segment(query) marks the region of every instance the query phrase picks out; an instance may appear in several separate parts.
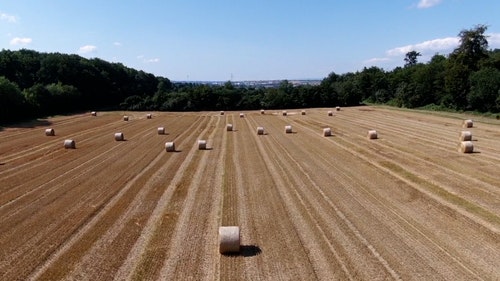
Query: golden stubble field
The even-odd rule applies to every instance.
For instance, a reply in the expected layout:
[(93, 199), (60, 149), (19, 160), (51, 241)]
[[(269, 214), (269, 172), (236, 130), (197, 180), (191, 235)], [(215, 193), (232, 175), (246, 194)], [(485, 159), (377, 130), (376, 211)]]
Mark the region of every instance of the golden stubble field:
[[(435, 114), (367, 106), (344, 108), (328, 117), (327, 109), (306, 109), (306, 115), (300, 114), (300, 110), (289, 110), (286, 117), (279, 111), (248, 111), (240, 118), (238, 112), (205, 112), (187, 113), (153, 112), (153, 119), (146, 119), (146, 112), (98, 112), (97, 116), (85, 114), (52, 118), (36, 124), (4, 128), (0, 132), (0, 280), (380, 280), (393, 279), (416, 280), (500, 280), (500, 121), (489, 119), (474, 120), (474, 128), (462, 129), (462, 120), (471, 117), (457, 114)], [(221, 255), (218, 250), (218, 227), (237, 224), (241, 231), (241, 251), (239, 255)], [(464, 129), (473, 134), (474, 154), (457, 152), (458, 135)], [(64, 139), (75, 139), (77, 149), (63, 149)], [(176, 152), (165, 152), (166, 141), (175, 141)], [(378, 131), (378, 139), (368, 140), (367, 133), (371, 128)], [(207, 140), (208, 150), (198, 150), (198, 139)], [(334, 134), (324, 138), (322, 129), (330, 126)], [(124, 133), (125, 141), (114, 141), (115, 132)], [(56, 136), (45, 136), (45, 128), (53, 128)], [(157, 127), (165, 127), (166, 135), (157, 135)], [(265, 135), (257, 135), (256, 126), (264, 127)], [(292, 134), (285, 134), (285, 125), (292, 125)], [(226, 131), (227, 123), (233, 124), (234, 131)], [(128, 122), (122, 120), (124, 114), (131, 116)]]

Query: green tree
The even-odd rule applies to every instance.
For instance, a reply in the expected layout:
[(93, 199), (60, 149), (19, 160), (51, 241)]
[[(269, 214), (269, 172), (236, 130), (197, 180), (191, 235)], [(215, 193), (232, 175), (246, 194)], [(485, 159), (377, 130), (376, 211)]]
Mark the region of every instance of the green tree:
[(500, 70), (494, 68), (488, 67), (473, 73), (470, 77), (470, 81), (471, 89), (467, 97), (468, 102), (470, 106), (474, 109), (484, 112), (496, 112), (500, 111), (500, 107), (496, 103), (500, 97), (499, 93), (500, 89)]
[(450, 58), (454, 60), (458, 60), (462, 64), (468, 67), (472, 71), (478, 70), (479, 64), (481, 60), (488, 58), (488, 44), (487, 37), (484, 33), (488, 30), (486, 25), (477, 25), (473, 28), (468, 30), (463, 30), (458, 34), (460, 43), (458, 47), (454, 50), (450, 57)]
[(405, 67), (408, 67), (416, 65), (418, 61), (418, 57), (421, 56), (421, 53), (413, 50), (411, 51), (406, 53), (404, 60), (405, 62)]
[(373, 66), (374, 67), (367, 68), (365, 67), (362, 72), (358, 73), (356, 76), (356, 85), (362, 96), (362, 100), (366, 100), (372, 102), (376, 102), (376, 95), (377, 91), (384, 89), (388, 89), (388, 80), (385, 72), (383, 69)]
[(14, 121), (19, 118), (26, 114), (25, 110), (25, 100), (18, 86), (14, 83), (10, 81), (6, 78), (0, 75), (0, 123), (4, 123)]
[(469, 91), (469, 77), (470, 71), (467, 66), (460, 63), (454, 60), (448, 60), (446, 69), (445, 74), (445, 91), (446, 93), (441, 102), (444, 106), (455, 109), (459, 110), (463, 110), (467, 109), (467, 94)]

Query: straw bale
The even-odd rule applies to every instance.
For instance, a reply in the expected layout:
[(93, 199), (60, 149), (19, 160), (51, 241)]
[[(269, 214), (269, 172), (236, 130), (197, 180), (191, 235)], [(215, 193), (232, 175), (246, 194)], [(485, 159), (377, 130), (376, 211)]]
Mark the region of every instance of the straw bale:
[(232, 253), (236, 253), (240, 251), (240, 230), (238, 226), (222, 226), (220, 227), (219, 228), (219, 251), (221, 254)]

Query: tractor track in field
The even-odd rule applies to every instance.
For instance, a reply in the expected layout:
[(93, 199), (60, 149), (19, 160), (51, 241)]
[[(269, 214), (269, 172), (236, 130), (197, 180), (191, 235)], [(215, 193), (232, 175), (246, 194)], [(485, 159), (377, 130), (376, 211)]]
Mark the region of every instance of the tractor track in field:
[[(31, 135), (27, 143), (18, 144), (25, 149), (8, 154), (2, 157), (0, 161), (7, 163), (23, 158), (34, 155), (32, 159), (45, 161), (54, 151), (55, 146), (61, 149), (64, 139), (73, 138), (77, 140), (83, 139), (90, 135), (95, 136), (95, 130), (91, 126), (89, 129), (89, 124), (80, 124), (78, 127), (84, 128), (81, 132), (72, 128), (67, 132), (64, 131), (65, 128), (54, 127), (56, 131), (56, 136), (46, 136), (43, 142), (36, 144), (35, 139), (41, 140), (38, 135)], [(115, 121), (111, 123), (107, 122), (105, 126), (100, 126), (98, 122), (99, 128), (106, 132), (107, 129), (115, 127), (119, 124), (125, 121)], [(68, 127), (75, 124), (68, 122)], [(10, 170), (0, 171), (0, 175), (5, 172)], [(101, 122), (106, 122), (106, 120), (97, 120)], [(40, 136), (44, 132), (40, 129)], [(60, 133), (59, 129), (63, 130), (63, 133)], [(52, 150), (48, 150), (48, 148), (52, 148)], [(77, 147), (80, 142), (77, 142)], [(131, 126), (131, 123), (127, 124)]]
[[(177, 233), (174, 229), (177, 227), (185, 227), (183, 221), (179, 222), (181, 212), (185, 203), (181, 203), (188, 199), (188, 193), (187, 189), (193, 184), (193, 173), (197, 173), (206, 167), (199, 162), (208, 157), (203, 157), (202, 153), (210, 151), (200, 151), (196, 152), (197, 148), (194, 145), (190, 150), (188, 157), (184, 161), (179, 169), (180, 173), (176, 173), (165, 192), (163, 193), (147, 222), (141, 235), (129, 253), (125, 261), (118, 271), (114, 279), (118, 280), (127, 279), (138, 280), (158, 278), (158, 276), (161, 272), (163, 261), (167, 256), (168, 250), (175, 246), (168, 246), (173, 242), (170, 242)], [(198, 134), (202, 138), (206, 135), (209, 129), (217, 126), (215, 125), (210, 125)], [(210, 122), (220, 122), (217, 117), (212, 117)], [(212, 211), (217, 215), (216, 208)], [(215, 130), (209, 134), (213, 136)], [(216, 192), (211, 195), (217, 197)], [(216, 147), (220, 146), (217, 142)]]
[[(283, 178), (291, 182), (285, 186), (294, 187), (298, 187), (293, 190), (287, 191), (295, 196), (300, 204), (302, 204), (309, 214), (309, 220), (315, 221), (316, 228), (316, 232), (322, 233), (321, 237), (325, 242), (329, 244), (329, 248), (335, 256), (344, 272), (345, 276), (336, 277), (342, 279), (348, 278), (353, 280), (359, 278), (359, 272), (356, 272), (353, 261), (345, 258), (347, 249), (343, 248), (348, 246), (342, 244), (341, 240), (347, 240), (353, 235), (357, 238), (357, 241), (350, 241), (353, 245), (349, 245), (351, 255), (354, 251), (363, 252), (363, 256), (373, 256), (364, 261), (360, 260), (355, 261), (358, 266), (366, 265), (364, 267), (374, 270), (370, 275), (391, 277), (391, 278), (399, 281), (400, 277), (391, 267), (341, 210), (325, 194), (320, 186), (310, 178), (309, 174), (304, 171), (299, 163), (292, 155), (289, 151), (296, 152), (299, 147), (291, 146), (287, 148), (282, 144), (283, 140), (282, 133), (277, 134), (275, 133), (269, 135), (273, 142), (269, 146), (267, 151), (275, 153), (273, 159), (284, 159), (278, 162), (278, 167), (282, 171), (276, 174), (286, 175)], [(336, 230), (330, 229), (329, 225), (343, 226), (343, 232), (349, 233), (349, 235), (339, 233), (332, 235)], [(327, 203), (323, 208), (313, 206), (319, 202)], [(330, 214), (335, 214), (337, 222), (333, 222)], [(296, 205), (298, 203), (286, 202), (291, 205)], [(279, 131), (275, 127), (273, 132)], [(275, 149), (279, 146), (279, 152)], [(318, 236), (315, 240), (320, 240)], [(346, 238), (341, 239), (342, 235)], [(328, 273), (322, 277), (328, 276)], [(375, 270), (378, 266), (379, 270)]]
[[(202, 155), (193, 174), (187, 186), (188, 190), (175, 228), (170, 243), (170, 247), (163, 265), (156, 279), (165, 280), (169, 279), (178, 280), (185, 280), (192, 279), (198, 276), (204, 276), (204, 280), (212, 280), (215, 273), (216, 267), (210, 264), (217, 259), (215, 248), (217, 240), (218, 227), (217, 226), (221, 196), (220, 189), (222, 181), (223, 165), (216, 165), (222, 162), (224, 151), (220, 132), (222, 128), (220, 118), (215, 116), (217, 123), (213, 126), (209, 126), (201, 135), (201, 139), (211, 140), (212, 145), (209, 150), (197, 151)], [(194, 270), (187, 272), (183, 269), (187, 266)], [(220, 137), (215, 139), (216, 134)]]
[[(85, 200), (81, 200), (83, 199), (79, 196), (75, 198), (79, 198), (76, 200), (77, 204), (67, 205), (75, 208), (72, 209), (77, 211), (69, 211), (63, 212), (64, 215), (59, 219), (64, 219), (70, 217), (77, 217), (83, 215), (83, 214), (80, 215), (77, 207), (81, 207), (85, 208), (85, 204), (89, 206), (90, 210), (86, 210), (85, 213), (92, 212), (88, 214), (91, 216), (103, 206), (99, 206), (99, 203), (102, 204), (106, 202), (106, 200), (102, 201), (103, 198), (101, 198), (102, 192), (99, 190), (107, 190), (104, 185), (91, 193), (81, 194), (89, 199)], [(59, 201), (63, 201), (62, 200), (61, 194), (55, 196), (53, 193), (54, 198), (47, 198), (48, 202), (44, 205), (36, 204), (25, 204), (28, 206), (35, 206), (39, 209), (43, 206), (43, 212), (37, 211), (37, 216), (42, 216), (42, 214), (47, 212), (44, 210), (49, 210), (49, 205), (50, 206), (53, 205)], [(78, 188), (69, 188), (64, 185), (61, 186), (62, 191), (63, 195), (69, 192), (75, 193), (79, 190), (83, 190), (87, 188), (88, 190), (88, 185), (81, 184), (76, 181)], [(106, 195), (103, 199), (108, 199), (112, 197), (118, 190), (114, 188), (110, 188)], [(48, 240), (48, 238), (41, 235), (44, 231), (38, 233), (36, 237), (31, 238), (30, 240), (41, 241), (38, 239), (43, 239)], [(122, 172), (127, 172), (128, 169), (133, 169), (135, 164), (131, 163), (128, 163), (122, 160), (121, 163), (125, 164), (129, 167), (127, 170), (123, 170)], [(33, 227), (33, 225), (28, 223), (35, 218), (31, 218), (27, 221), (23, 221), (23, 224), (29, 227)], [(118, 183), (127, 181), (129, 177), (124, 177), (117, 174), (120, 179)], [(54, 234), (50, 232), (50, 228), (46, 228), (46, 233), (50, 233), (49, 237), (53, 236)], [(58, 222), (56, 226), (62, 224), (65, 222), (67, 223), (69, 219)], [(36, 225), (44, 222), (42, 221), (36, 221)], [(68, 209), (64, 205), (60, 205), (63, 209)], [(101, 173), (106, 171), (106, 169), (101, 169)], [(92, 180), (92, 178), (87, 178), (86, 181)], [(91, 181), (91, 186), (95, 184), (100, 184), (98, 183), (92, 183)], [(96, 198), (92, 200), (96, 203), (91, 203), (92, 198)], [(47, 250), (52, 248), (54, 247), (47, 247)], [(153, 151), (151, 151), (154, 156), (154, 149)], [(114, 142), (111, 138), (110, 142)], [(108, 169), (112, 166), (108, 165)], [(94, 197), (90, 197), (93, 193)], [(121, 144), (126, 145), (125, 142)], [(116, 145), (122, 145), (120, 144), (113, 144)], [(45, 193), (39, 193), (43, 195)], [(25, 206), (24, 204), (19, 206)], [(104, 157), (109, 157), (108, 155)], [(72, 198), (67, 198), (70, 200)], [(21, 250), (17, 252), (22, 252)], [(79, 177), (80, 175), (77, 173)], [(115, 178), (118, 176), (114, 176)], [(50, 207), (52, 209), (54, 207)], [(71, 182), (66, 183), (72, 183)], [(16, 228), (19, 229), (19, 227)], [(45, 197), (47, 196), (42, 196)], [(67, 197), (69, 196), (64, 196)], [(4, 234), (6, 233), (1, 233)]]
[[(415, 183), (426, 182), (426, 191), (431, 192), (433, 196), (437, 196), (448, 203), (454, 205), (457, 209), (457, 204), (463, 203), (466, 199), (481, 205), (469, 205), (465, 206), (467, 210), (466, 216), (470, 217), (469, 212), (472, 212), (473, 218), (479, 219), (483, 222), (478, 222), (482, 227), (486, 227), (495, 233), (498, 233), (498, 226), (500, 222), (500, 218), (495, 214), (496, 210), (491, 208), (497, 208), (496, 200), (490, 195), (498, 195), (493, 186), (488, 183), (481, 183), (481, 188), (476, 188), (475, 185), (470, 185), (460, 188), (467, 180), (455, 180), (452, 176), (446, 183), (436, 182), (420, 172), (414, 167), (434, 167), (440, 170), (446, 170), (447, 174), (453, 174), (457, 177), (464, 177), (459, 173), (454, 171), (443, 166), (439, 166), (428, 160), (418, 157), (411, 153), (397, 147), (392, 147), (385, 142), (375, 140), (370, 142), (364, 138), (358, 137), (358, 141), (353, 141), (339, 135), (336, 139), (338, 145), (343, 145), (346, 150), (349, 150), (361, 155), (364, 160), (373, 162), (377, 166), (387, 169), (408, 181)], [(379, 159), (381, 158), (385, 160), (376, 162), (369, 159)], [(454, 181), (457, 184), (451, 187), (450, 182)], [(388, 154), (382, 153), (384, 151), (392, 151)], [(476, 197), (482, 194), (483, 199)], [(484, 188), (490, 186), (489, 190)], [(393, 151), (396, 149), (397, 153)]]
[[(330, 278), (337, 279), (352, 279), (343, 261), (335, 257), (336, 252), (327, 239), (316, 239), (315, 231), (322, 233), (319, 236), (324, 238), (325, 233), (322, 231), (317, 222), (313, 217), (309, 206), (305, 205), (302, 198), (294, 199), (294, 195), (288, 188), (294, 184), (288, 176), (282, 165), (278, 160), (276, 152), (269, 148), (266, 140), (273, 137), (269, 131), (266, 135), (260, 136), (254, 135), (255, 143), (260, 154), (263, 162), (270, 174), (274, 184), (268, 187), (275, 191), (293, 226), (293, 230), (301, 241), (300, 245), (303, 251), (306, 251), (309, 262), (308, 267), (312, 267), (314, 271), (314, 279), (326, 279)], [(260, 125), (251, 118), (249, 118), (248, 129), (255, 128)], [(332, 270), (331, 266), (332, 262), (344, 270), (339, 271)], [(320, 249), (330, 248), (331, 252), (325, 252)], [(280, 251), (276, 253), (270, 253), (276, 255), (280, 255), (285, 253)]]
[[(65, 275), (72, 273), (76, 276), (91, 276), (97, 274), (105, 268), (108, 275), (101, 275), (102, 278), (109, 279), (114, 271), (105, 266), (111, 266), (120, 255), (114, 255), (112, 259), (102, 260), (102, 254), (111, 247), (123, 250), (125, 246), (124, 242), (132, 236), (136, 236), (147, 218), (147, 214), (155, 207), (155, 199), (162, 194), (158, 190), (162, 180), (162, 172), (171, 168), (175, 171), (180, 164), (177, 159), (169, 158), (165, 164), (164, 148), (162, 153), (153, 153), (155, 159), (139, 171), (134, 178), (130, 180), (107, 202), (101, 206), (101, 211), (93, 216), (90, 221), (80, 227), (77, 234), (71, 237), (60, 250), (51, 257), (49, 261), (37, 269), (34, 275), (35, 279), (48, 280), (61, 278)], [(172, 132), (173, 138), (183, 143), (193, 139), (198, 128), (207, 123), (197, 121), (188, 126), (185, 132), (182, 127)], [(100, 260), (99, 267), (94, 263)], [(94, 265), (89, 267), (89, 261)], [(100, 225), (107, 225), (103, 229)]]
[[(390, 214), (396, 217), (395, 218), (385, 220), (390, 222), (398, 220), (400, 222), (392, 228), (399, 228), (406, 229), (404, 233), (409, 236), (413, 235), (421, 241), (423, 236), (431, 245), (426, 248), (431, 248), (435, 247), (444, 252), (446, 257), (457, 263), (460, 267), (473, 276), (480, 279), (480, 275), (466, 266), (464, 262), (456, 258), (455, 257), (455, 252), (451, 253), (439, 244), (439, 240), (431, 239), (432, 233), (431, 235), (425, 230), (423, 230), (422, 226), (410, 218), (405, 218), (399, 214), (400, 211), (392, 207), (392, 205), (386, 200), (382, 201), (380, 197), (369, 191), (369, 188), (361, 186), (362, 191), (370, 197), (368, 197), (372, 202), (374, 198), (376, 208), (371, 208), (369, 209), (371, 213), (378, 209), (383, 209), (384, 211), (380, 212), (380, 216)], [(342, 187), (342, 193), (349, 192), (351, 199), (349, 200), (355, 200), (361, 206), (368, 207), (367, 202), (361, 203), (358, 198), (362, 198), (358, 192), (356, 197), (352, 193), (357, 189), (361, 188), (358, 186), (353, 186), (351, 182), (359, 182), (359, 179), (352, 180), (352, 176), (347, 176), (345, 172), (335, 166), (335, 157), (327, 157), (326, 154), (315, 153), (323, 161), (330, 164), (328, 169), (333, 169), (335, 177), (331, 179), (335, 181), (339, 180)], [(287, 149), (285, 143), (282, 139), (278, 142), (283, 151), (276, 154), (281, 155), (286, 155), (290, 158), (286, 163), (294, 162), (301, 170), (304, 174), (309, 179), (308, 173), (302, 168), (300, 163), (295, 161), (292, 156), (298, 153), (296, 147), (291, 147)], [(314, 186), (325, 200), (325, 201), (329, 202), (332, 208), (336, 208), (329, 198), (337, 198), (334, 194), (326, 196), (329, 192), (315, 183), (319, 181), (310, 180), (310, 186)], [(315, 137), (319, 139), (313, 143), (318, 143), (320, 138), (331, 139), (322, 137), (321, 138), (318, 133)], [(300, 131), (306, 130), (309, 128), (300, 126)], [(431, 253), (422, 254), (422, 256), (430, 256), (433, 254)], [(392, 277), (398, 279), (398, 274), (392, 274)], [(321, 212), (315, 216), (316, 217), (321, 217)], [(307, 197), (308, 193), (304, 193), (303, 197)], [(380, 255), (374, 252), (374, 256), (378, 256)], [(359, 233), (361, 232), (353, 230), (354, 233)], [(342, 200), (348, 200), (345, 196)], [(355, 204), (349, 204), (352, 208)], [(371, 249), (373, 246), (366, 246)], [(387, 208), (391, 212), (387, 213)], [(364, 237), (359, 238), (364, 241)], [(330, 239), (334, 240), (336, 238), (333, 237)], [(380, 261), (384, 264), (387, 262)], [(310, 136), (314, 134), (306, 134)], [(395, 241), (394, 238), (390, 240)]]
[[(116, 150), (118, 151), (113, 155), (117, 158), (126, 153), (127, 147), (115, 142), (111, 140), (110, 134), (106, 134), (94, 139), (96, 142), (104, 143), (108, 139), (107, 145), (102, 148), (93, 151), (83, 157), (75, 157), (71, 162), (63, 161), (67, 164), (75, 163), (79, 165), (68, 169), (68, 165), (57, 165), (55, 169), (49, 166), (51, 169), (40, 176), (27, 181), (20, 185), (9, 185), (7, 181), (8, 177), (3, 181), (8, 192), (2, 193), (2, 201), (0, 201), (0, 210), (14, 204), (18, 201), (30, 196), (43, 188), (45, 192), (37, 200), (49, 196), (51, 191), (61, 191), (61, 187), (67, 184), (68, 182), (73, 181), (79, 177), (84, 177), (89, 174), (93, 174), (92, 171), (100, 171), (105, 165), (109, 165), (109, 155)], [(145, 135), (149, 137), (148, 129), (127, 137), (133, 139), (137, 137)], [(31, 203), (25, 202), (21, 206), (29, 207)], [(43, 184), (37, 186), (35, 182), (43, 182)], [(59, 185), (51, 185), (59, 181)], [(66, 154), (60, 157), (66, 157), (69, 155)], [(143, 126), (138, 123), (136, 127)], [(75, 174), (77, 171), (77, 176), (69, 176)], [(39, 180), (41, 176), (44, 180)], [(61, 178), (65, 182), (60, 182)], [(1, 218), (5, 219), (6, 217)]]
[[(444, 125), (438, 126), (436, 125), (430, 126), (423, 121), (404, 120), (404, 125), (399, 121), (394, 118), (387, 118), (385, 115), (381, 117), (375, 116), (369, 120), (360, 120), (349, 116), (337, 115), (336, 118), (351, 124), (357, 124), (366, 128), (384, 128), (380, 131), (395, 133), (390, 135), (396, 137), (401, 137), (416, 144), (424, 144), (431, 147), (433, 151), (437, 151), (440, 147), (444, 151), (451, 151), (456, 152), (456, 147), (459, 142), (458, 137), (458, 133), (465, 130), (473, 131), (473, 141), (477, 142), (477, 137), (474, 133), (474, 128), (463, 128), (458, 125), (451, 127)], [(500, 159), (499, 155), (500, 151), (491, 146), (484, 146), (479, 142), (482, 147), (482, 150), (486, 150), (492, 153), (482, 155), (481, 161), (485, 161), (487, 163), (498, 162)], [(413, 152), (423, 154), (418, 149), (414, 149)], [(343, 123), (336, 123), (340, 126)]]

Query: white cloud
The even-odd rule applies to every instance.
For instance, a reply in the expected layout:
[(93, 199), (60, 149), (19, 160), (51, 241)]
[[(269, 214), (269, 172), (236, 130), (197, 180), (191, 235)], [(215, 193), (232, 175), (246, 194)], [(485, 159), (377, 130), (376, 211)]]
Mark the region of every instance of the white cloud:
[(79, 53), (84, 54), (91, 53), (97, 50), (97, 47), (92, 45), (86, 45), (79, 48)]
[(391, 59), (387, 58), (373, 58), (366, 60), (362, 63), (367, 64), (376, 63), (389, 61)]
[(32, 41), (32, 39), (30, 38), (24, 38), (16, 37), (10, 40), (10, 45), (16, 46), (17, 45), (27, 45), (31, 43)]
[(418, 8), (423, 9), (432, 7), (437, 5), (443, 1), (441, 0), (420, 0), (418, 4), (417, 5)]
[(154, 58), (146, 59), (144, 55), (138, 55), (137, 58), (138, 59), (142, 61), (144, 63), (156, 63), (160, 61), (160, 59), (158, 58)]
[(15, 17), (15, 16), (0, 12), (0, 20), (2, 20), (14, 23), (17, 22), (17, 17)]
[(113, 45), (119, 47), (123, 46), (122, 45), (122, 43), (120, 42), (114, 42)]
[(150, 59), (144, 60), (145, 63), (156, 63), (160, 61), (160, 59), (158, 58), (154, 58)]
[(489, 44), (489, 48), (493, 49), (498, 48), (500, 48), (500, 33), (490, 33), (492, 34), (487, 34), (488, 38), (487, 39)]
[[(425, 41), (420, 43), (397, 47), (386, 51), (386, 57), (381, 57), (373, 58), (363, 61), (363, 65), (388, 65), (393, 63), (399, 57), (403, 58), (409, 51), (416, 51), (422, 54), (421, 60), (424, 61), (428, 60), (437, 53), (442, 54), (449, 54), (460, 44), (460, 37), (447, 37), (445, 38), (441, 38)], [(486, 34), (489, 45), (489, 49), (496, 49), (500, 48), (500, 33), (490, 33)]]
[(459, 37), (448, 37), (447, 38), (443, 38), (426, 41), (420, 43), (398, 47), (386, 51), (387, 56), (394, 56), (405, 55), (409, 52), (414, 50), (423, 54), (441, 52), (448, 52), (455, 48), (459, 43)]

